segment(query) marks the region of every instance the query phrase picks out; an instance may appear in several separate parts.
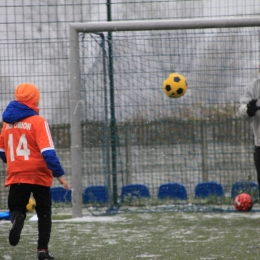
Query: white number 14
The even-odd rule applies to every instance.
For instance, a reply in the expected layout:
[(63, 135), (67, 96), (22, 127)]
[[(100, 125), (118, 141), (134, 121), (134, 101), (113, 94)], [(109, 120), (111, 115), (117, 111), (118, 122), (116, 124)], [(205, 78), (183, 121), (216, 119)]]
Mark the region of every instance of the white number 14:
[[(19, 140), (18, 147), (17, 145), (16, 152), (16, 156), (24, 156), (24, 160), (29, 160), (30, 150), (28, 149), (27, 140), (25, 134), (22, 134)], [(13, 161), (15, 160), (14, 150), (13, 139), (13, 134), (9, 134), (8, 143), (8, 145), (10, 149), (10, 160)]]

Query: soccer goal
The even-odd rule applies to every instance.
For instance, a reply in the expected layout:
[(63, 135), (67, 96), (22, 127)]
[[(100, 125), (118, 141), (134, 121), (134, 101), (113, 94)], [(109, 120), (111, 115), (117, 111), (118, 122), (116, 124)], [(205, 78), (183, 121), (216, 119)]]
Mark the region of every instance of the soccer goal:
[[(256, 178), (252, 157), (253, 140), (248, 121), (242, 120), (238, 114), (239, 99), (247, 83), (259, 76), (259, 34), (260, 18), (256, 17), (245, 18), (164, 20), (84, 23), (70, 23), (70, 63), (71, 157), (73, 217), (81, 217), (83, 207), (129, 210), (159, 209), (188, 210), (204, 209), (209, 211), (217, 207), (233, 210), (231, 191), (233, 184), (238, 181), (255, 182)], [(182, 73), (188, 82), (188, 90), (184, 96), (177, 99), (169, 98), (162, 90), (162, 82), (173, 72)]]

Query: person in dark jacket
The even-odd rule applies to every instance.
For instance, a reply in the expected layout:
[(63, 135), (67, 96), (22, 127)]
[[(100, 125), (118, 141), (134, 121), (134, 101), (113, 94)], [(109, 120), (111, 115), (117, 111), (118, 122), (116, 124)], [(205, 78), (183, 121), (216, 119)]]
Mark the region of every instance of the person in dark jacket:
[(254, 139), (254, 162), (257, 174), (257, 178), (259, 190), (259, 198), (260, 196), (260, 78), (256, 78), (256, 79), (249, 83), (245, 89), (240, 101), (239, 112), (242, 117), (249, 120), (251, 127), (253, 131)]

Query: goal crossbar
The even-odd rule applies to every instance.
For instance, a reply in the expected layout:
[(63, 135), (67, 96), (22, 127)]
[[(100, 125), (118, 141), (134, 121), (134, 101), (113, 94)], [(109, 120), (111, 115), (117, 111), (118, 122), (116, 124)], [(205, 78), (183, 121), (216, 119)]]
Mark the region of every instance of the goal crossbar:
[(222, 28), (258, 26), (260, 25), (260, 17), (247, 17), (245, 18), (231, 18), (199, 19), (160, 20), (133, 21), (100, 22), (78, 23), (71, 23), (69, 27), (77, 32), (96, 32), (129, 31), (133, 31), (156, 30), (190, 29), (211, 28)]

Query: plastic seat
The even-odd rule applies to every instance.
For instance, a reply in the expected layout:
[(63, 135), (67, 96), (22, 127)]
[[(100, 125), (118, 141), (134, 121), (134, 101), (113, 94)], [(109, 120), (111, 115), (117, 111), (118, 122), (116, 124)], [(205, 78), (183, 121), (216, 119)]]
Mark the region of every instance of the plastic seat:
[(204, 182), (196, 185), (195, 190), (195, 197), (200, 198), (206, 198), (212, 196), (225, 196), (225, 194), (223, 188), (221, 184), (217, 182)]
[(184, 185), (179, 183), (167, 183), (160, 185), (160, 186), (158, 190), (158, 198), (161, 199), (165, 199), (170, 198), (175, 199), (186, 200), (188, 199), (186, 189)]
[(99, 203), (108, 203), (109, 199), (109, 196), (108, 189), (106, 186), (98, 185), (96, 186), (90, 186), (85, 188), (83, 195), (83, 202), (86, 203), (92, 203), (90, 202)]
[(231, 197), (234, 198), (239, 194), (243, 192), (249, 193), (251, 194), (255, 192), (258, 196), (258, 183), (253, 181), (239, 181), (232, 184), (231, 193)]
[(50, 190), (52, 198), (53, 201), (56, 202), (64, 202), (62, 203), (67, 202), (71, 202), (71, 190), (69, 190), (69, 191), (62, 187), (51, 187)]
[(143, 197), (144, 198), (150, 198), (150, 194), (149, 190), (147, 186), (142, 184), (130, 184), (122, 187), (121, 198), (124, 199), (124, 197), (131, 196), (129, 197), (139, 198)]

